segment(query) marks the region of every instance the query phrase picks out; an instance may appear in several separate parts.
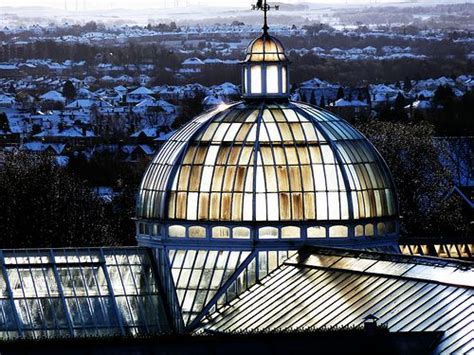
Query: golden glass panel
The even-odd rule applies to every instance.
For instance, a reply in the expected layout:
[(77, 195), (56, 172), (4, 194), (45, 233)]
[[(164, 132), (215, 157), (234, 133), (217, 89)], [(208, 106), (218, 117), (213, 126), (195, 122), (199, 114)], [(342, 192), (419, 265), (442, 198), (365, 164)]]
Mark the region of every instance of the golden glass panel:
[(315, 219), (316, 217), (316, 213), (315, 194), (313, 193), (305, 193), (304, 196), (304, 211), (305, 219), (308, 220)]
[(209, 218), (209, 194), (207, 193), (200, 193), (199, 198), (199, 203), (198, 220), (205, 220)]
[(365, 227), (365, 235), (368, 236), (374, 236), (374, 228), (373, 224), (366, 224)]
[(214, 174), (212, 179), (212, 183), (211, 190), (214, 191), (221, 191), (222, 187), (222, 182), (225, 171), (226, 168), (223, 166), (216, 166), (214, 169)]
[(215, 164), (218, 165), (226, 165), (227, 163), (229, 153), (231, 148), (227, 146), (221, 145), (217, 155)]
[(245, 180), (247, 173), (247, 167), (238, 166), (236, 169), (236, 174), (235, 178), (233, 191), (242, 192), (244, 191)]
[(191, 169), (191, 167), (186, 165), (182, 165), (178, 175), (178, 180), (179, 178), (177, 189), (180, 191), (186, 191), (188, 188), (189, 177)]
[(292, 208), (292, 218), (295, 220), (304, 220), (304, 215), (303, 200), (302, 193), (293, 193), (291, 194)]
[(285, 166), (276, 166), (279, 188), (280, 192), (285, 191), (290, 191), (290, 188), (288, 178), (288, 172)]
[(268, 146), (260, 146), (260, 152), (262, 159), (263, 164), (266, 165), (274, 165), (273, 155), (272, 152), (272, 148)]
[(184, 226), (178, 225), (173, 225), (168, 227), (168, 236), (171, 237), (177, 237), (182, 238), (186, 236), (186, 229)]
[(217, 128), (218, 128), (220, 123), (214, 122), (212, 122), (208, 127), (203, 134), (201, 138), (201, 141), (206, 142), (211, 141)]
[(227, 131), (223, 140), (225, 142), (231, 142), (235, 141), (236, 137), (241, 126), (241, 124), (239, 123), (231, 123)]
[(329, 237), (337, 238), (340, 237), (348, 237), (348, 227), (346, 226), (331, 226), (329, 229)]
[(221, 219), (225, 220), (229, 220), (231, 219), (232, 201), (232, 194), (230, 193), (222, 193), (221, 200)]
[(284, 122), (280, 122), (277, 124), (282, 138), (283, 142), (291, 142), (294, 140), (288, 123)]
[(237, 165), (238, 163), (242, 148), (239, 146), (235, 147), (235, 146), (231, 148), (229, 158), (227, 164), (228, 165)]
[(242, 142), (247, 140), (247, 136), (250, 130), (254, 125), (254, 123), (243, 123), (235, 139), (236, 142)]
[(385, 223), (381, 223), (381, 222), (377, 224), (377, 235), (382, 236), (386, 234), (386, 228)]
[(191, 169), (188, 190), (193, 191), (199, 191), (199, 190), (201, 179), (202, 166), (193, 166)]
[(298, 159), (299, 159), (299, 163), (303, 165), (306, 164), (310, 164), (311, 162), (308, 148), (306, 147), (308, 146), (301, 146), (301, 145), (296, 147), (297, 151)]
[(186, 209), (187, 203), (186, 205), (187, 197), (187, 193), (183, 192), (178, 192), (177, 194), (176, 207), (176, 213), (175, 218), (180, 219), (186, 219)]
[(232, 237), (235, 239), (250, 239), (250, 229), (245, 227), (234, 227), (232, 230)]
[(364, 235), (364, 227), (361, 225), (357, 225), (355, 228), (354, 232), (356, 237), (360, 237)]
[(307, 237), (310, 238), (326, 238), (326, 229), (323, 227), (320, 226), (316, 227), (309, 227), (307, 230)]
[(169, 193), (168, 202), (168, 218), (176, 218), (175, 204), (176, 193), (175, 192), (171, 192)]
[(309, 148), (311, 160), (313, 164), (322, 164), (322, 160), (321, 155), (320, 146), (316, 145), (310, 145)]
[(270, 122), (275, 122), (274, 118), (269, 109), (265, 109), (263, 112), (262, 117), (263, 122), (267, 123)]
[(313, 124), (308, 122), (303, 122), (301, 125), (305, 135), (306, 142), (317, 142), (319, 141), (317, 136), (315, 128)]
[(278, 229), (273, 227), (263, 227), (259, 229), (259, 239), (278, 239)]
[(285, 151), (287, 159), (289, 165), (298, 165), (299, 163), (297, 152), (295, 147), (291, 146), (285, 146)]
[(189, 237), (192, 238), (205, 238), (206, 236), (206, 230), (204, 227), (198, 226), (192, 226), (188, 228)]
[(294, 140), (295, 141), (300, 142), (304, 142), (306, 141), (301, 124), (302, 123), (290, 123), (290, 126), (293, 134)]
[(230, 228), (221, 226), (222, 227), (213, 227), (212, 230), (212, 237), (214, 238), (221, 239), (225, 239), (230, 238)]
[(252, 161), (251, 159), (253, 156), (253, 146), (246, 146), (242, 147), (241, 155), (239, 159), (239, 165), (247, 165)]
[(232, 192), (233, 190), (233, 184), (236, 171), (236, 167), (234, 166), (227, 166), (224, 176), (224, 182), (223, 186), (222, 191), (228, 192)]
[(273, 146), (273, 152), (276, 166), (277, 165), (286, 165), (286, 160), (285, 151), (283, 147), (279, 146)]
[(266, 191), (269, 192), (278, 192), (277, 180), (274, 166), (265, 166), (264, 169), (266, 185)]
[(212, 220), (219, 220), (220, 214), (220, 200), (221, 194), (219, 193), (211, 193), (210, 206), (210, 214), (209, 219)]
[(291, 218), (291, 210), (290, 197), (288, 193), (280, 193), (279, 196), (280, 219), (283, 220), (290, 220)]
[(183, 160), (183, 164), (190, 164), (193, 162), (195, 153), (196, 153), (197, 147), (195, 146), (190, 146), (186, 152), (185, 156)]
[(300, 166), (303, 184), (303, 190), (306, 191), (314, 191), (313, 173), (312, 172), (311, 166), (307, 165), (304, 165)]
[(283, 227), (281, 230), (281, 237), (287, 239), (296, 238), (300, 238), (301, 236), (301, 231), (299, 227), (293, 226), (286, 226), (288, 227)]
[(245, 191), (248, 192), (253, 192), (253, 168), (248, 168), (247, 171), (247, 176), (245, 180)]
[(241, 221), (242, 219), (242, 211), (243, 205), (242, 207), (243, 198), (243, 194), (241, 193), (233, 193), (232, 202), (232, 220), (237, 221)]
[(196, 152), (193, 163), (199, 165), (204, 163), (207, 154), (208, 148), (208, 146), (198, 146)]
[(305, 118), (299, 115), (293, 110), (286, 109), (282, 109), (283, 115), (282, 117), (284, 117), (283, 121), (292, 122), (300, 122), (300, 120), (307, 121), (305, 122), (309, 121)]
[(287, 169), (289, 170), (290, 182), (290, 186), (292, 191), (302, 191), (301, 178), (300, 168), (297, 166), (291, 166)]

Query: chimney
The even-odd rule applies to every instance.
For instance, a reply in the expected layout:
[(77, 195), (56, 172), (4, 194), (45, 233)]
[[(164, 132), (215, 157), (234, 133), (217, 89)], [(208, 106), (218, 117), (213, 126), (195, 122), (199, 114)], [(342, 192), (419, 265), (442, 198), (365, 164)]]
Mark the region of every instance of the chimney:
[(365, 317), (364, 318), (364, 331), (370, 335), (374, 335), (376, 333), (377, 327), (378, 327), (377, 322), (379, 319), (379, 318), (371, 314), (370, 314)]

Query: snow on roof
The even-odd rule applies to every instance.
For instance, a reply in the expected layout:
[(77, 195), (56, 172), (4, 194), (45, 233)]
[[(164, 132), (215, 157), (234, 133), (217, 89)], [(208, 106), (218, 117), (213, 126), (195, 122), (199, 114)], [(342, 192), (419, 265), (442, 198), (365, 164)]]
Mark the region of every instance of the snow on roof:
[(212, 106), (217, 106), (223, 103), (224, 102), (221, 97), (219, 97), (214, 95), (210, 95), (206, 97), (205, 97), (202, 103), (204, 105), (209, 107)]
[(156, 141), (166, 141), (177, 132), (175, 131), (171, 131), (167, 133), (166, 134), (162, 132), (160, 134), (155, 140)]
[(40, 100), (41, 99), (45, 101), (48, 101), (65, 102), (65, 99), (62, 94), (54, 90), (52, 90), (40, 96)]
[(154, 93), (153, 91), (143, 86), (136, 89), (129, 93), (129, 95), (153, 95)]
[(368, 105), (367, 103), (359, 100), (353, 100), (349, 101), (342, 98), (340, 99), (339, 99), (332, 104), (330, 105), (337, 107), (367, 107)]
[(157, 137), (157, 130), (156, 128), (148, 127), (143, 129), (132, 134), (131, 137), (138, 137), (142, 136), (151, 137)]
[(205, 63), (203, 61), (196, 57), (192, 57), (187, 59), (182, 62), (182, 65), (204, 65)]

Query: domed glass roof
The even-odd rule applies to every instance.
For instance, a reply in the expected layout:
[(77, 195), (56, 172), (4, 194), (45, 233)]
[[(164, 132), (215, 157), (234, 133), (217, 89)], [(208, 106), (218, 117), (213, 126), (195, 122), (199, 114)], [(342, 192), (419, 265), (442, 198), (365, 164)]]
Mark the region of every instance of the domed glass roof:
[(242, 102), (206, 113), (196, 118), (175, 134), (160, 150), (146, 172), (141, 185), (138, 201), (138, 218), (173, 223), (173, 221), (266, 223), (271, 222), (290, 224), (294, 222), (315, 222), (339, 224), (350, 221), (396, 217), (398, 212), (393, 183), (385, 163), (370, 142), (346, 122), (329, 112), (306, 104), (285, 101), (281, 102)]
[(257, 38), (251, 42), (247, 48), (246, 55), (244, 62), (283, 62), (287, 61), (287, 59), (284, 48), (280, 41), (274, 37), (264, 33), (263, 35)]

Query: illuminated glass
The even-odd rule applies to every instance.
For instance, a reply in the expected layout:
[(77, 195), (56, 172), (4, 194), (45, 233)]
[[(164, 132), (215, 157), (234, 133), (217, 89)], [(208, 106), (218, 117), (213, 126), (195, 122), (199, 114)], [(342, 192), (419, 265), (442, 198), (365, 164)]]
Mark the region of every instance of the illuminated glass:
[[(278, 222), (313, 221), (341, 225), (340, 221), (351, 221), (370, 218), (397, 218), (397, 207), (393, 184), (389, 172), (381, 158), (369, 142), (346, 122), (327, 112), (306, 104), (286, 102), (261, 105), (244, 102), (196, 118), (169, 140), (160, 150), (145, 174), (139, 194), (138, 213), (139, 218), (170, 221), (169, 236), (183, 237), (187, 234), (183, 226), (174, 227), (172, 221), (195, 221), (212, 223), (231, 222)], [(355, 232), (356, 236), (374, 236), (376, 225), (365, 229), (363, 233)], [(396, 233), (395, 223), (387, 224), (390, 220), (385, 223), (385, 233)], [(232, 240), (230, 231), (227, 238)]]
[(0, 326), (0, 339), (29, 338), (56, 338), (82, 336), (110, 336), (115, 335), (154, 334), (171, 330), (168, 324), (151, 259), (146, 250), (139, 248), (108, 248), (98, 249), (45, 250), (41, 251), (33, 250), (3, 251), (4, 272), (0, 277), (0, 305), (1, 309)]

